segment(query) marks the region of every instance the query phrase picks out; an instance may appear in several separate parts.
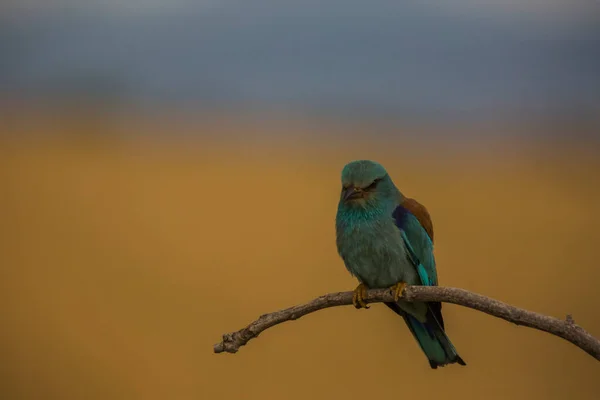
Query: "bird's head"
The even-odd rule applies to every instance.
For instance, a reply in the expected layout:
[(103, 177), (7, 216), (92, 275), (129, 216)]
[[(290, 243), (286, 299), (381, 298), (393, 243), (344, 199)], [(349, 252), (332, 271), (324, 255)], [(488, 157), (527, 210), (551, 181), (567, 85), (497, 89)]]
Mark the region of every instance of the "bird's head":
[(341, 177), (342, 185), (340, 204), (347, 207), (373, 208), (391, 206), (397, 205), (402, 195), (396, 187), (383, 166), (376, 162), (368, 160), (360, 160), (350, 162), (343, 168)]

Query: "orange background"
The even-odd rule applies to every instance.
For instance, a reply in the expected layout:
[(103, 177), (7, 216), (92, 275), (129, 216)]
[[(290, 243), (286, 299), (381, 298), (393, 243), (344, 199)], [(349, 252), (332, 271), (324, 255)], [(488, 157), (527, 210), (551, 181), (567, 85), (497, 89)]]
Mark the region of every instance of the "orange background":
[[(399, 139), (368, 139), (369, 125), (352, 129), (364, 135), (344, 140), (344, 126), (281, 121), (277, 123), (202, 121), (193, 122), (116, 120), (115, 124), (93, 119), (85, 121), (32, 119), (27, 123), (4, 125), (0, 151), (0, 257), (1, 391), (6, 399), (302, 399), (432, 398), (457, 399), (597, 399), (600, 392), (600, 363), (564, 340), (454, 305), (443, 306), (447, 330), (468, 367), (450, 366), (433, 372), (402, 320), (381, 305), (359, 311), (347, 306), (330, 309), (270, 329), (234, 354), (212, 354), (222, 334), (241, 328), (261, 314), (307, 301), (326, 292), (354, 289), (356, 284), (335, 252), (334, 225), (341, 167), (354, 158), (369, 158), (382, 162), (402, 191), (424, 203), (432, 214), (436, 236), (436, 254), (441, 284), (469, 289), (522, 307), (562, 318), (568, 313), (592, 334), (600, 336), (597, 253), (600, 221), (597, 151), (585, 143), (537, 141), (514, 138), (461, 146), (443, 141)], [(164, 140), (166, 134), (195, 133), (196, 139)], [(134, 134), (125, 139), (113, 134), (119, 130)], [(242, 140), (235, 132), (251, 135)]]

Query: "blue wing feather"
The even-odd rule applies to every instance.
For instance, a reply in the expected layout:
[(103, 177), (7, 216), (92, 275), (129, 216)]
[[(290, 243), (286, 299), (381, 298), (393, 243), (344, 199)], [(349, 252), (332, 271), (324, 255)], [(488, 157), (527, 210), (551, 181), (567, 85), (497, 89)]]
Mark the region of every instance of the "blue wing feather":
[[(421, 322), (411, 315), (405, 312), (395, 303), (386, 303), (393, 311), (402, 316), (421, 348), (428, 358), (432, 368), (449, 363), (457, 362), (462, 365), (467, 365), (458, 354), (444, 330), (444, 322), (441, 312), (442, 302), (427, 302), (428, 310), (426, 316), (426, 322)], [(432, 240), (415, 215), (402, 206), (398, 206), (393, 213), (393, 217), (408, 251), (408, 255), (418, 273), (422, 285), (433, 286), (438, 284), (436, 267)]]
[(416, 267), (419, 276), (421, 280), (422, 285), (428, 286), (432, 285), (430, 278), (429, 280), (429, 275), (424, 265), (420, 261), (413, 248), (404, 230), (401, 230), (401, 235), (409, 251), (409, 257), (413, 263)]
[(402, 206), (398, 206), (393, 213), (396, 225), (400, 230), (403, 239), (409, 252), (409, 256), (415, 267), (419, 275), (422, 284), (428, 286), (433, 286), (437, 285), (437, 274), (434, 255), (433, 254), (433, 244), (430, 238), (415, 216)]

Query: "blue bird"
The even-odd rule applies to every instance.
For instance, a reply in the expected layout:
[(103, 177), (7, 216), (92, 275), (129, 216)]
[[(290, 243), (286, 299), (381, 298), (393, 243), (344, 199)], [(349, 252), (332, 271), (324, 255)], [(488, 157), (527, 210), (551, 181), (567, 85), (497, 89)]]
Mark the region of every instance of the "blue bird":
[(364, 301), (366, 290), (370, 288), (391, 288), (395, 295), (395, 302), (385, 303), (389, 308), (402, 317), (428, 359), (432, 369), (454, 363), (467, 365), (459, 355), (445, 332), (440, 302), (406, 302), (401, 299), (401, 292), (407, 284), (433, 286), (438, 284), (436, 266), (433, 251), (433, 228), (430, 216), (425, 207), (413, 199), (407, 198), (399, 191), (382, 165), (371, 160), (359, 160), (348, 163), (342, 170), (342, 188), (336, 218), (336, 240), (338, 252), (349, 272), (361, 282), (353, 293), (353, 303), (356, 308), (369, 308)]

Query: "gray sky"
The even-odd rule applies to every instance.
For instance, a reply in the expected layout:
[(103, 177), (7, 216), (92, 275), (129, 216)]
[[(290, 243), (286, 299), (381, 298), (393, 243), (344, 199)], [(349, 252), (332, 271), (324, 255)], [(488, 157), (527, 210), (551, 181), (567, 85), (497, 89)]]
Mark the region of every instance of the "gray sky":
[[(266, 12), (269, 7), (281, 6), (281, 2), (277, 0), (4, 0), (0, 5), (1, 10), (23, 13), (40, 13), (68, 8), (118, 14), (127, 13), (158, 13), (170, 11), (185, 12), (207, 8), (235, 8), (245, 4), (255, 8), (263, 8)], [(442, 0), (419, 0), (419, 4), (444, 13), (497, 15), (496, 17), (526, 15), (531, 18), (552, 19), (579, 19), (600, 18), (600, 2), (595, 0)], [(328, 1), (313, 2), (304, 0), (298, 0), (294, 2), (286, 2), (289, 7), (304, 8), (321, 5), (326, 8)], [(405, 2), (379, 1), (365, 3), (365, 7), (374, 8), (385, 3), (397, 8), (402, 8)], [(344, 3), (350, 6), (354, 1), (350, 0)]]
[(569, 108), (598, 112), (600, 108), (600, 2), (594, 0), (421, 0), (417, 2), (399, 2), (395, 0), (299, 0), (295, 2), (274, 0), (103, 0), (23, 0), (1, 3), (5, 20), (0, 27), (0, 89), (14, 95), (48, 93), (52, 98), (58, 93), (87, 93), (92, 96), (121, 96), (143, 102), (189, 101), (212, 105), (236, 103), (245, 106), (358, 110), (376, 110), (393, 113), (487, 110), (490, 114), (505, 109), (544, 109)]

